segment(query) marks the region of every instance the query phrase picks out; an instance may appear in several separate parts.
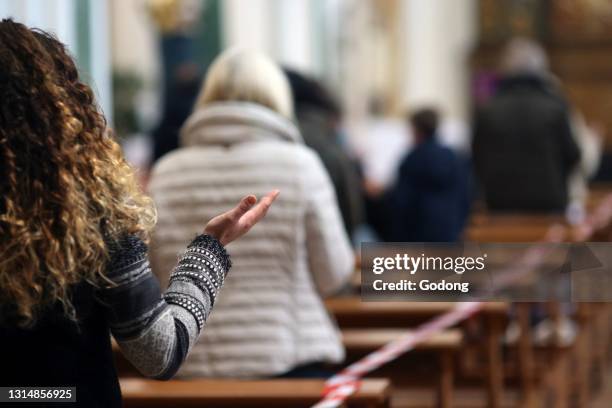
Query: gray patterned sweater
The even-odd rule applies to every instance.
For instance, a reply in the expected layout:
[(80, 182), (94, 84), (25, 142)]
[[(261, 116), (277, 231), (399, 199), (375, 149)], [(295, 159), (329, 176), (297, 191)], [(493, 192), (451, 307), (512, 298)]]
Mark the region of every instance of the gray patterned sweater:
[(184, 360), (190, 348), (195, 344), (212, 308), (218, 292), (231, 265), (230, 259), (222, 245), (215, 239), (207, 235), (200, 235), (190, 243), (172, 272), (168, 289), (161, 296), (159, 283), (150, 270), (146, 245), (133, 236), (111, 245), (111, 261), (107, 276), (114, 283), (100, 292), (102, 302), (108, 305), (108, 318), (111, 331), (126, 358), (144, 375), (160, 379), (167, 379), (174, 375)]

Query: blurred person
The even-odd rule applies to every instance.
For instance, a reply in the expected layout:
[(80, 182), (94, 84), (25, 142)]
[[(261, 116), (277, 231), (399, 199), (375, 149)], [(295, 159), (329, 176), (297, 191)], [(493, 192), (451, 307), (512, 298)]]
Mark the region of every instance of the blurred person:
[(493, 97), (477, 111), (475, 118), (472, 149), (475, 169), (482, 186), (487, 207), (491, 210), (508, 211), (533, 211), (564, 212), (568, 203), (568, 177), (580, 158), (580, 152), (572, 134), (568, 105), (555, 85), (549, 72), (547, 58), (542, 48), (535, 42), (519, 38), (509, 42), (502, 61), (503, 76)]
[(212, 219), (203, 229), (198, 219), (196, 233), (170, 276), (170, 286), (163, 294), (149, 267), (146, 243), (155, 222), (155, 210), (150, 199), (139, 190), (131, 169), (122, 156), (120, 147), (107, 131), (105, 119), (98, 109), (92, 90), (80, 80), (77, 69), (63, 44), (47, 33), (30, 29), (11, 20), (1, 20), (0, 26), (0, 330), (2, 367), (0, 381), (3, 386), (76, 387), (74, 407), (121, 407), (121, 396), (111, 348), (111, 333), (117, 341), (124, 355), (144, 375), (165, 380), (173, 376), (202, 330), (231, 264), (224, 246), (248, 231), (264, 215), (277, 193), (269, 195), (253, 208), (256, 198), (250, 195), (243, 198), (238, 208)]
[(323, 375), (322, 363), (342, 361), (344, 353), (338, 329), (325, 309), (321, 296), (333, 294), (347, 283), (353, 271), (354, 258), (338, 207), (332, 183), (316, 153), (304, 145), (298, 129), (292, 124), (293, 112), (291, 92), (285, 75), (272, 61), (257, 52), (233, 49), (222, 54), (211, 66), (193, 112), (181, 132), (181, 148), (162, 158), (154, 168), (150, 188), (158, 206), (159, 222), (154, 234), (153, 257), (154, 271), (163, 284), (167, 283), (166, 269), (176, 258), (178, 252), (197, 230), (198, 223), (248, 191), (263, 191), (275, 187), (283, 192), (263, 223), (255, 227), (248, 238), (229, 247), (233, 261), (233, 270), (223, 289), (223, 296), (215, 306), (215, 313), (207, 324), (207, 333), (199, 342), (178, 375), (184, 377), (227, 377), (316, 376)]
[(179, 131), (190, 113), (198, 93), (201, 76), (196, 63), (196, 41), (195, 28), (199, 21), (204, 4), (203, 0), (147, 0), (148, 11), (157, 28), (163, 81), (163, 88), (161, 106), (161, 120), (152, 133), (153, 143), (153, 161), (157, 160), (165, 154), (177, 148), (179, 144)]
[(160, 56), (162, 60), (162, 70), (164, 90), (167, 102), (173, 102), (167, 98), (176, 81), (181, 79), (177, 72), (183, 69), (187, 65), (193, 64), (195, 59), (195, 31), (201, 17), (202, 9), (205, 4), (205, 0), (146, 0), (147, 10), (158, 31), (159, 36)]
[(179, 147), (179, 133), (181, 128), (191, 113), (193, 105), (196, 99), (199, 89), (199, 84), (202, 79), (195, 64), (190, 62), (178, 66), (172, 82), (165, 87), (163, 109), (161, 121), (152, 133), (153, 141), (153, 161), (156, 161), (167, 153), (174, 150)]
[(327, 90), (318, 82), (295, 71), (285, 69), (293, 94), (293, 101), (296, 119), (305, 144), (315, 150), (321, 159), (329, 175), (334, 186), (345, 228), (351, 237), (364, 221), (361, 182), (356, 163), (352, 161), (339, 142), (340, 133), (341, 111), (337, 103)]
[(441, 144), (437, 138), (439, 118), (436, 109), (426, 108), (413, 112), (409, 119), (414, 139), (415, 147), (401, 161), (394, 185), (384, 193), (387, 211), (389, 216), (387, 230), (389, 235), (385, 238), (390, 241), (403, 242), (454, 242), (459, 240), (469, 212), (469, 173), (467, 164), (449, 148)]
[[(540, 45), (529, 39), (517, 38), (508, 43), (501, 62), (502, 77), (492, 98), (477, 111), (474, 125), (473, 146), (473, 157), (476, 172), (482, 185), (487, 206), (492, 211), (511, 211), (547, 212), (567, 214), (570, 202), (570, 183), (572, 173), (578, 170), (581, 154), (572, 123), (570, 107), (562, 93), (560, 84), (549, 70), (547, 56)], [(576, 333), (575, 323), (563, 312), (557, 321), (546, 318), (539, 306), (532, 310), (533, 337), (536, 344), (546, 344), (553, 340), (571, 344)], [(507, 326), (506, 342), (515, 342), (520, 332), (516, 323)], [(544, 282), (541, 289), (551, 290)]]

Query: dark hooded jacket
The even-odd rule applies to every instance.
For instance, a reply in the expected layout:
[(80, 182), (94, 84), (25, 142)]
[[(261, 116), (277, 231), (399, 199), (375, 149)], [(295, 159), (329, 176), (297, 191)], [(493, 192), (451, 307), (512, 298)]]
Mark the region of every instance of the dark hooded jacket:
[(347, 154), (336, 141), (336, 131), (329, 123), (331, 118), (324, 110), (308, 106), (300, 109), (297, 113), (297, 122), (305, 144), (313, 149), (320, 157), (330, 177), (335, 190), (345, 228), (349, 236), (353, 234), (358, 226), (364, 222), (363, 206), (361, 194), (361, 182), (355, 165)]
[(450, 149), (441, 145), (432, 137), (416, 146), (401, 162), (397, 180), (388, 197), (390, 214), (394, 217), (389, 224), (390, 228), (388, 240), (403, 242), (454, 242), (460, 238), (469, 210), (469, 175), (467, 163)]
[(546, 79), (533, 75), (520, 75), (503, 79), (497, 92), (490, 102), (477, 112), (474, 128), (473, 145), (473, 158), (477, 175), (481, 184), (487, 206), (490, 210), (507, 211), (542, 211), (557, 212), (565, 210), (568, 198), (567, 185), (568, 176), (579, 159), (580, 153), (571, 133), (568, 108), (563, 98)]

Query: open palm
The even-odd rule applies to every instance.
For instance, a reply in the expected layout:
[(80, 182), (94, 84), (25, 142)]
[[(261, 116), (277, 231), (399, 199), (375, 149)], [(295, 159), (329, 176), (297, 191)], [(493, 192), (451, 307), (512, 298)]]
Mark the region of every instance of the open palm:
[(279, 194), (279, 190), (274, 190), (263, 197), (259, 203), (255, 206), (257, 199), (254, 195), (249, 195), (243, 198), (235, 208), (211, 219), (204, 229), (204, 233), (212, 236), (219, 240), (224, 246), (235, 240), (246, 233), (258, 222), (264, 217), (272, 204)]

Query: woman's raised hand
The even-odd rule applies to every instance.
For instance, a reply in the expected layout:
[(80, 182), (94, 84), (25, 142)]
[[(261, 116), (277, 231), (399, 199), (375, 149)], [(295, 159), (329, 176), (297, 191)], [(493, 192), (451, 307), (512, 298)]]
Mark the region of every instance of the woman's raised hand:
[(211, 219), (204, 228), (204, 233), (212, 236), (221, 242), (224, 246), (235, 240), (245, 234), (258, 222), (264, 217), (272, 204), (279, 194), (279, 190), (274, 190), (263, 197), (256, 206), (257, 198), (253, 195), (249, 195), (243, 198), (235, 208)]

